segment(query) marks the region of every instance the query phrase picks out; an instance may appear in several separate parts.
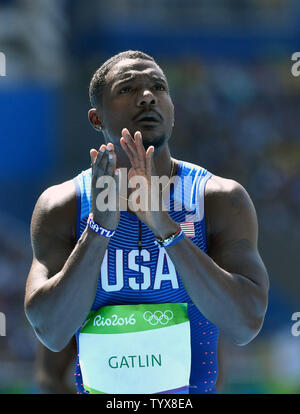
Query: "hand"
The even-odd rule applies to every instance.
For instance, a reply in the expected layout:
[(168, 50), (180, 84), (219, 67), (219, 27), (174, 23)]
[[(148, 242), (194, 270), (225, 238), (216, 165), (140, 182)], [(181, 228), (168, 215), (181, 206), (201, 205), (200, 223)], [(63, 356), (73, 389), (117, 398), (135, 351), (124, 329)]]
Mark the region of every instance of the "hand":
[[(143, 145), (142, 136), (140, 131), (135, 132), (133, 139), (127, 128), (122, 129), (122, 136), (120, 140), (121, 145), (130, 160), (131, 167), (128, 173), (128, 179), (132, 187), (135, 189), (138, 183), (141, 187), (136, 190), (140, 196), (140, 203), (137, 202), (137, 197), (132, 193), (128, 200), (128, 205), (130, 209), (136, 213), (137, 217), (150, 227), (153, 231), (159, 218), (163, 215), (160, 209), (162, 201), (161, 200), (161, 195), (158, 188), (155, 189), (151, 187), (151, 176), (155, 176), (155, 167), (153, 161), (154, 147), (150, 146), (146, 152)], [(150, 208), (155, 206), (158, 208)]]
[(94, 221), (101, 226), (109, 230), (115, 230), (119, 223), (120, 218), (119, 205), (119, 173), (116, 169), (116, 154), (112, 143), (108, 143), (107, 145), (101, 145), (98, 152), (95, 148), (90, 150), (92, 170), (91, 195), (91, 213)]

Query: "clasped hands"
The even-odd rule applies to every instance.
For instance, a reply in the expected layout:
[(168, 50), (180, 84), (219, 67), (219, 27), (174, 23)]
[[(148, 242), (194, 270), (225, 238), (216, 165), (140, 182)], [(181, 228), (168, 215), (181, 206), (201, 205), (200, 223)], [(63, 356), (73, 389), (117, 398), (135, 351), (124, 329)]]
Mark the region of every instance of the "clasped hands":
[[(150, 146), (146, 151), (143, 144), (142, 135), (140, 131), (135, 132), (133, 139), (127, 128), (123, 128), (120, 143), (130, 162), (131, 167), (126, 178), (126, 186), (135, 190), (130, 193), (129, 197), (125, 200), (128, 205), (128, 210), (134, 214), (157, 234), (162, 222), (166, 219), (167, 212), (162, 210), (162, 193), (157, 185), (155, 189), (150, 178), (156, 176), (155, 166), (153, 161), (154, 147)], [(91, 211), (96, 222), (104, 227), (111, 229), (115, 229), (118, 224), (120, 215), (119, 210), (119, 206), (124, 204), (124, 198), (120, 193), (120, 170), (116, 168), (117, 158), (113, 143), (109, 143), (106, 145), (101, 145), (98, 151), (95, 148), (90, 150), (92, 170), (92, 190), (91, 188), (92, 202)], [(117, 208), (113, 211), (104, 211), (99, 204), (99, 200), (103, 200), (103, 186), (99, 185), (99, 177), (108, 181), (105, 181), (108, 185), (105, 191), (108, 198), (113, 192), (116, 194)], [(119, 198), (123, 198), (123, 203)]]

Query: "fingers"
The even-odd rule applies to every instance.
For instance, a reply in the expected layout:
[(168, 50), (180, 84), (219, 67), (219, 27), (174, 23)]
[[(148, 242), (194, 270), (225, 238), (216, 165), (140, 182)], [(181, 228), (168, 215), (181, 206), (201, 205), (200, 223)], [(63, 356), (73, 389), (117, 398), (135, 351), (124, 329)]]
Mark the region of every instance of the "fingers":
[(135, 144), (129, 132), (125, 127), (122, 131), (122, 136), (120, 140), (120, 143), (123, 149), (127, 155), (130, 161), (133, 168), (138, 168), (138, 165), (136, 157), (136, 153)]
[(108, 154), (108, 161), (106, 170), (105, 174), (111, 176), (112, 176), (116, 168), (116, 155), (115, 153), (113, 144), (109, 143), (107, 146)]
[(136, 169), (140, 168), (144, 170), (146, 169), (146, 154), (143, 143), (141, 131), (136, 131), (134, 135), (134, 140), (127, 128), (122, 129), (122, 136), (120, 140), (121, 145), (128, 157), (130, 161), (133, 168)]
[(98, 151), (96, 149), (92, 149), (90, 150), (91, 162), (91, 167), (92, 165), (93, 169), (97, 162), (98, 164), (99, 165), (102, 158), (105, 153), (106, 147), (105, 145), (101, 145), (101, 146)]
[(146, 155), (146, 172), (148, 176), (152, 175), (153, 158), (154, 150), (154, 146), (150, 146), (147, 150)]
[[(114, 171), (113, 176), (115, 180), (116, 186), (116, 192), (117, 196), (119, 194), (120, 182), (120, 170), (118, 169)], [(119, 207), (119, 203), (117, 203), (118, 208)]]
[(106, 145), (102, 144), (98, 151), (94, 149), (90, 150), (91, 163), (93, 175), (98, 177), (104, 175), (108, 175), (112, 176), (116, 166), (116, 155), (114, 149), (113, 143), (109, 143)]
[(94, 162), (96, 157), (97, 157), (98, 151), (94, 149), (91, 149), (90, 152), (91, 162), (91, 166)]
[(141, 167), (145, 169), (145, 163), (146, 153), (143, 144), (141, 132), (137, 131), (134, 136), (136, 145), (138, 161), (139, 161)]

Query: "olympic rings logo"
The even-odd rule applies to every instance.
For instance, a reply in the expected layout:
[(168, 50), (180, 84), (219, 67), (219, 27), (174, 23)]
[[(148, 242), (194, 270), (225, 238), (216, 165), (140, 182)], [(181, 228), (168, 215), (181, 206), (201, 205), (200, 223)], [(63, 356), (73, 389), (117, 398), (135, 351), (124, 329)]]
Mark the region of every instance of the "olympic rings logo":
[(157, 325), (160, 323), (162, 325), (167, 325), (169, 321), (173, 319), (173, 313), (171, 310), (167, 310), (164, 312), (158, 310), (153, 313), (149, 311), (144, 312), (143, 316), (144, 320), (151, 324), (153, 326)]

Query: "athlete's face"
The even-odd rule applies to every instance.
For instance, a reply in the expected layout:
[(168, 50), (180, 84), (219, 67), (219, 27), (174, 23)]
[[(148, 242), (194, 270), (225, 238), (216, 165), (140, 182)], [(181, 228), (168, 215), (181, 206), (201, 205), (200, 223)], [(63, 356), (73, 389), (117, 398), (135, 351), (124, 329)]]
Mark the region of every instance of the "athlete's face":
[(140, 59), (127, 59), (119, 62), (113, 66), (106, 76), (106, 84), (104, 88), (102, 104), (99, 110), (99, 116), (106, 141), (119, 145), (122, 129), (127, 128), (133, 137), (136, 130), (142, 133), (143, 141), (146, 148), (150, 145), (158, 148), (164, 145), (170, 137), (174, 123), (174, 107), (169, 93), (168, 84), (164, 74), (157, 64), (151, 61)]

